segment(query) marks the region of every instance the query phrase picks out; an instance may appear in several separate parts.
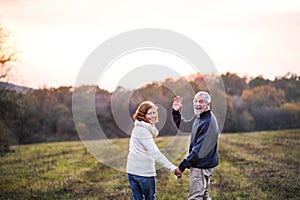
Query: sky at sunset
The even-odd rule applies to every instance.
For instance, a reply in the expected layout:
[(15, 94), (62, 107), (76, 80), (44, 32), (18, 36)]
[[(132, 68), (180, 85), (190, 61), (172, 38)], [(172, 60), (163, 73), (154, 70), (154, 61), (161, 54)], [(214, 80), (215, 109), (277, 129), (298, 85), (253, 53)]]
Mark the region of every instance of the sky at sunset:
[[(112, 37), (124, 32), (142, 28), (158, 28), (171, 30), (183, 34), (201, 46), (213, 61), (220, 74), (228, 71), (242, 76), (255, 77), (261, 75), (266, 78), (273, 79), (277, 76), (283, 76), (288, 72), (300, 74), (300, 1), (296, 0), (289, 1), (267, 0), (263, 1), (259, 0), (247, 1), (240, 0), (200, 1), (193, 0), (189, 1), (161, 0), (144, 1), (140, 0), (123, 1), (109, 0), (62, 0), (58, 1), (50, 0), (0, 0), (0, 19), (2, 24), (11, 31), (11, 36), (19, 53), (19, 61), (14, 63), (15, 83), (34, 88), (49, 87), (70, 86), (74, 85), (80, 69), (87, 58), (95, 48)], [(113, 91), (115, 84), (108, 81), (118, 82), (132, 67), (150, 64), (160, 64), (175, 68), (182, 75), (193, 73), (193, 69), (175, 56), (167, 56), (160, 52), (145, 54), (139, 52), (115, 63), (115, 71), (109, 72), (102, 86)]]

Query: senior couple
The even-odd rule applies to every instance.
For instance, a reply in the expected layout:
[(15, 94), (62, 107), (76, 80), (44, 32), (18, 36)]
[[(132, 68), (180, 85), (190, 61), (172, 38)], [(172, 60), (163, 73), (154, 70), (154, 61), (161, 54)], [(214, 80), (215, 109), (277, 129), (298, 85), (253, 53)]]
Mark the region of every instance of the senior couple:
[(177, 176), (177, 178), (181, 178), (183, 172), (187, 167), (190, 171), (190, 183), (188, 200), (210, 199), (208, 192), (211, 177), (214, 169), (218, 164), (217, 146), (219, 133), (217, 120), (210, 109), (211, 97), (207, 92), (201, 91), (194, 96), (193, 103), (195, 117), (190, 121), (182, 120), (180, 111), (182, 106), (182, 98), (179, 96), (175, 97), (173, 101), (172, 112), (173, 120), (177, 127), (185, 132), (189, 131), (191, 134), (189, 153), (185, 159), (183, 159), (177, 167), (170, 162), (160, 151), (153, 138), (158, 135), (158, 131), (155, 126), (158, 121), (157, 107), (152, 102), (148, 101), (142, 102), (138, 107), (133, 117), (135, 121), (130, 140), (129, 151), (127, 161), (126, 172), (134, 200), (156, 200), (155, 194), (156, 184), (155, 178), (156, 174), (155, 165), (155, 161), (159, 163)]

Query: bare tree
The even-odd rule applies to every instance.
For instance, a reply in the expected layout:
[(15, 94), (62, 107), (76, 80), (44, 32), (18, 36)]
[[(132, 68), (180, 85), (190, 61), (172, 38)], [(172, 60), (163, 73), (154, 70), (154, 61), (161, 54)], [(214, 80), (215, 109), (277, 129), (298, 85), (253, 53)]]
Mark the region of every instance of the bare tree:
[(0, 23), (0, 81), (8, 82), (7, 81), (9, 73), (11, 70), (12, 66), (12, 62), (16, 61), (17, 59), (17, 52), (14, 47), (10, 41), (10, 37), (11, 35), (9, 31), (5, 28), (1, 22)]

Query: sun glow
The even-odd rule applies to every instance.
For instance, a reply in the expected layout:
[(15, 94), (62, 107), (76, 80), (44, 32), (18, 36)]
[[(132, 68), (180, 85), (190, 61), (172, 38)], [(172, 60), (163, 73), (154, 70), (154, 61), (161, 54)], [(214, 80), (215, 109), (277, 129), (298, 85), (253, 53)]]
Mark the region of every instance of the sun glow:
[[(169, 1), (160, 2), (155, 0), (151, 3), (143, 4), (139, 1), (134, 0), (127, 3), (111, 1), (79, 1), (63, 0), (56, 6), (51, 0), (33, 1), (21, 0), (17, 1), (3, 0), (0, 5), (2, 9), (0, 13), (1, 21), (12, 33), (19, 55), (19, 61), (15, 65), (23, 85), (36, 88), (44, 85), (56, 87), (62, 85), (73, 85), (80, 68), (90, 53), (105, 41), (116, 35), (128, 31), (141, 28), (159, 28), (173, 30), (190, 38), (200, 45), (214, 62), (220, 73), (232, 72), (240, 75), (257, 76), (262, 75), (272, 79), (277, 76), (286, 74), (287, 72), (300, 73), (300, 61), (298, 57), (300, 38), (299, 20), (300, 2), (295, 0), (287, 1), (228, 1), (208, 2), (194, 1), (187, 5), (179, 2)], [(156, 56), (149, 60), (144, 57), (145, 63), (138, 61), (139, 57), (135, 56), (136, 61), (128, 65), (124, 63), (127, 58), (123, 61), (120, 73), (127, 73), (121, 70), (129, 71), (134, 67), (151, 63), (165, 65), (172, 68), (181, 64), (177, 59), (175, 64), (165, 56)], [(120, 78), (108, 73), (108, 77), (116, 82)], [(173, 9), (169, 9), (171, 3)]]

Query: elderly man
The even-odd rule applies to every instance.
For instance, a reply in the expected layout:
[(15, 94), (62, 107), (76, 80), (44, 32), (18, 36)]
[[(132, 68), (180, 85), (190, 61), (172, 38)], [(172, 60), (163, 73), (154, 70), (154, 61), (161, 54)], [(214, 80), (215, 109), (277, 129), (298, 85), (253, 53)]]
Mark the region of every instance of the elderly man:
[(172, 111), (173, 119), (177, 127), (184, 132), (191, 131), (191, 136), (189, 149), (189, 153), (186, 158), (181, 161), (178, 167), (182, 173), (186, 168), (190, 168), (190, 182), (189, 195), (188, 199), (191, 200), (210, 199), (208, 192), (208, 190), (210, 183), (210, 179), (213, 173), (214, 169), (218, 164), (218, 156), (217, 149), (219, 132), (217, 120), (216, 118), (210, 109), (211, 99), (210, 95), (207, 92), (201, 91), (194, 96), (193, 104), (195, 116), (190, 122), (186, 121), (182, 119), (180, 111), (182, 106), (182, 98), (179, 96), (175, 97), (173, 102)]

